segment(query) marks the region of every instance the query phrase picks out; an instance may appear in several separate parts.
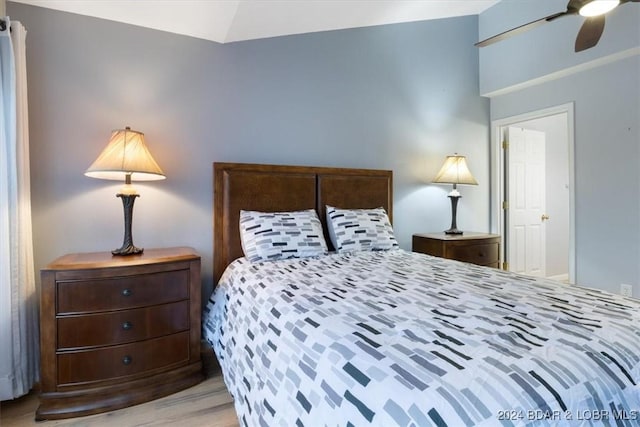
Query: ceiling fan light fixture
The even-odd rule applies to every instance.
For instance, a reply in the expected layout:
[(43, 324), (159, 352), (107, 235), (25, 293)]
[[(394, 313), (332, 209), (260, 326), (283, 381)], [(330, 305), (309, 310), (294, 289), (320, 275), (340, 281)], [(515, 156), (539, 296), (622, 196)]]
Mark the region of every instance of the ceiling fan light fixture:
[(579, 14), (586, 17), (592, 17), (601, 15), (606, 13), (618, 6), (621, 0), (592, 0), (582, 6), (579, 10)]

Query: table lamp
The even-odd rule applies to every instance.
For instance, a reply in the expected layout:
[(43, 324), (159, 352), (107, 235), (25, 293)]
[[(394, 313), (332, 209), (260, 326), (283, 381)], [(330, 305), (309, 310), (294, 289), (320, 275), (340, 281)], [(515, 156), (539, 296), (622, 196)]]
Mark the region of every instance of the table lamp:
[(121, 198), (123, 203), (125, 224), (124, 233), (124, 239), (122, 247), (112, 251), (112, 255), (132, 255), (142, 253), (144, 249), (133, 246), (131, 230), (134, 200), (139, 195), (130, 182), (135, 181), (144, 181), (161, 180), (166, 178), (163, 172), (150, 153), (144, 139), (144, 134), (126, 127), (126, 129), (114, 130), (107, 146), (85, 172), (88, 177), (113, 180), (124, 180), (125, 184), (116, 196)]
[(444, 164), (432, 182), (437, 183), (453, 184), (453, 189), (448, 196), (451, 200), (452, 214), (452, 219), (451, 226), (448, 230), (444, 231), (446, 234), (457, 235), (463, 234), (463, 232), (457, 228), (456, 218), (458, 201), (461, 196), (457, 189), (457, 184), (477, 185), (477, 182), (469, 170), (467, 165), (465, 156), (454, 155), (447, 157)]

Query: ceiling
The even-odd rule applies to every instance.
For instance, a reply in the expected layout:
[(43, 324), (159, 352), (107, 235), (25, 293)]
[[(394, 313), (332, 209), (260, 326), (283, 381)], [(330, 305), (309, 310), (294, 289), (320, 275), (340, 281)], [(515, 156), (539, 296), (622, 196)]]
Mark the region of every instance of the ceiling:
[(444, 18), (479, 14), (500, 0), (278, 0), (41, 0), (9, 0), (16, 2), (116, 21), (223, 43), (295, 34)]

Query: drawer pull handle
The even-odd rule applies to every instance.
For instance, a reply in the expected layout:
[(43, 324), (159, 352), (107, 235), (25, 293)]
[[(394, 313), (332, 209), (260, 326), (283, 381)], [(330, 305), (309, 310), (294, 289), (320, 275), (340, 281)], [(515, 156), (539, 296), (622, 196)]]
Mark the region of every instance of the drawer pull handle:
[(131, 296), (133, 292), (132, 291), (132, 290), (127, 288), (127, 289), (122, 290), (121, 294), (126, 297)]
[(132, 360), (132, 357), (127, 355), (123, 357), (122, 362), (124, 365), (128, 365), (131, 364)]
[(122, 325), (122, 329), (125, 330), (131, 330), (133, 328), (133, 324), (131, 322), (127, 321), (125, 321)]

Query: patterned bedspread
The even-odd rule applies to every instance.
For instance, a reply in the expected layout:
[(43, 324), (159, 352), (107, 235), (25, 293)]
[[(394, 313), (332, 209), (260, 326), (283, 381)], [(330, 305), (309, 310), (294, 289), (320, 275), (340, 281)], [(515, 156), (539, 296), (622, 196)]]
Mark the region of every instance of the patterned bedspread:
[(399, 250), (249, 264), (244, 258), (230, 265), (205, 310), (204, 330), (216, 353), (242, 426), (525, 426), (638, 426), (640, 417), (640, 301), (589, 289), (567, 286), (497, 270)]

